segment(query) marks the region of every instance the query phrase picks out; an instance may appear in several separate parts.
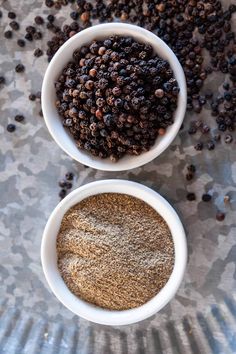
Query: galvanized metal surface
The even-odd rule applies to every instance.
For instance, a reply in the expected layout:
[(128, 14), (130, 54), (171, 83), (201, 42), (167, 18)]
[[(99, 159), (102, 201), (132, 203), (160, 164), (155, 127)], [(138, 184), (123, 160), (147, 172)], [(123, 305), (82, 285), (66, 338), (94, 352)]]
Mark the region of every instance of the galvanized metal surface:
[[(127, 172), (113, 173), (103, 172), (87, 169), (73, 161), (60, 150), (50, 137), (43, 121), (38, 114), (40, 108), (38, 103), (30, 102), (27, 97), (30, 93), (40, 90), (43, 75), (47, 66), (46, 57), (35, 59), (33, 52), (36, 46), (46, 49), (47, 34), (42, 41), (31, 42), (21, 49), (16, 44), (16, 39), (22, 37), (24, 28), (31, 23), (35, 16), (41, 14), (45, 16), (51, 11), (44, 6), (42, 1), (25, 0), (2, 1), (0, 6), (4, 16), (0, 21), (0, 34), (6, 29), (9, 22), (7, 11), (11, 9), (16, 12), (21, 28), (9, 41), (0, 36), (0, 71), (6, 78), (6, 85), (0, 88), (1, 115), (0, 124), (1, 139), (0, 144), (0, 281), (1, 314), (0, 323), (0, 353), (79, 353), (84, 354), (93, 353), (151, 353), (195, 353), (236, 353), (236, 284), (235, 280), (236, 238), (236, 165), (235, 144), (228, 146), (223, 143), (219, 145), (215, 151), (196, 152), (193, 147), (196, 137), (190, 137), (186, 130), (187, 124), (167, 151), (159, 158), (143, 167)], [(75, 316), (62, 306), (50, 292), (43, 275), (40, 262), (40, 246), (42, 233), (47, 219), (51, 212), (58, 202), (58, 190), (57, 181), (69, 170), (76, 174), (73, 188), (94, 180), (106, 178), (121, 178), (138, 181), (156, 190), (170, 201), (181, 217), (187, 232), (189, 251), (188, 267), (185, 278), (179, 291), (174, 300), (155, 316), (139, 324), (118, 328), (111, 328), (94, 325)], [(27, 121), (22, 124), (18, 123), (16, 131), (12, 134), (6, 132), (6, 126), (18, 112), (25, 115)], [(185, 179), (186, 166), (189, 162), (197, 166), (196, 178), (188, 183)], [(207, 80), (206, 87), (219, 86), (219, 93), (222, 89), (223, 75), (213, 75)], [(221, 224), (215, 220), (216, 209), (226, 211), (226, 219)], [(24, 74), (15, 74), (14, 66), (21, 61), (27, 67)], [(214, 196), (211, 203), (201, 202), (201, 196), (204, 191), (208, 191)], [(196, 191), (197, 201), (192, 203), (185, 200), (187, 191)], [(59, 12), (59, 23), (63, 22), (71, 10), (68, 6)], [(206, 121), (213, 121), (207, 106), (203, 111), (202, 118)], [(223, 198), (226, 192), (232, 200), (228, 205), (224, 205)], [(186, 115), (186, 121), (193, 119), (195, 115)], [(224, 1), (225, 5), (231, 2)]]

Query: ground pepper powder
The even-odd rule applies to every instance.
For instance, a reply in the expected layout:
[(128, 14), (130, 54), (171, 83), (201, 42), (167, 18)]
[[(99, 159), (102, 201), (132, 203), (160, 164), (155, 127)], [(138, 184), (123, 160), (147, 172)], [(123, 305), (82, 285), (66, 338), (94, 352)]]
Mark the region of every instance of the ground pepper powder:
[(109, 310), (123, 310), (137, 307), (145, 303), (157, 294), (166, 283), (172, 273), (174, 262), (174, 245), (170, 231), (166, 223), (160, 215), (146, 203), (136, 198), (123, 194), (107, 193), (89, 197), (71, 208), (63, 217), (57, 240), (58, 267), (64, 281), (72, 293), (88, 302)]

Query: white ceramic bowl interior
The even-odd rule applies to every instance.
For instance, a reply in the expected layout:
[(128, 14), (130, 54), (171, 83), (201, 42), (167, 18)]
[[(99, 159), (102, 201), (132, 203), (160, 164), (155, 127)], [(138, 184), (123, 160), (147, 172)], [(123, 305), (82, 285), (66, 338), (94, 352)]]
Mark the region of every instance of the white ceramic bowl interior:
[[(90, 321), (101, 324), (108, 325), (125, 325), (134, 323), (145, 319), (153, 315), (166, 305), (172, 299), (180, 285), (185, 271), (187, 257), (186, 236), (181, 222), (177, 214), (168, 202), (156, 192), (138, 183), (118, 179), (116, 180), (105, 180), (89, 183), (75, 190), (59, 203), (52, 213), (45, 228), (42, 240), (41, 251), (41, 259), (44, 273), (48, 283), (52, 291), (59, 300), (70, 310), (74, 313)], [(174, 267), (171, 275), (167, 283), (156, 296), (142, 306), (133, 309), (121, 311), (111, 311), (95, 306), (84, 301), (72, 294), (65, 284), (59, 272), (57, 265), (56, 240), (62, 219), (66, 211), (71, 207), (87, 197), (97, 194), (110, 192), (119, 193), (124, 193), (138, 198), (146, 202), (158, 212), (166, 221), (171, 231), (174, 243), (175, 257)]]
[[(163, 152), (171, 143), (177, 134), (181, 126), (184, 116), (186, 108), (186, 83), (183, 70), (177, 58), (171, 49), (158, 37), (152, 33), (140, 27), (133, 25), (117, 23), (110, 23), (93, 26), (80, 32), (71, 38), (57, 51), (49, 65), (45, 74), (42, 89), (42, 108), (45, 121), (49, 131), (56, 142), (64, 151), (74, 159), (83, 164), (97, 169), (111, 171), (117, 171), (126, 170), (141, 166), (151, 161)], [(174, 124), (169, 127), (165, 135), (157, 139), (155, 144), (149, 151), (137, 156), (126, 155), (116, 163), (111, 162), (109, 158), (105, 159), (94, 157), (85, 151), (78, 149), (73, 139), (63, 126), (60, 118), (55, 106), (56, 95), (54, 85), (64, 67), (71, 60), (73, 52), (80, 47), (89, 43), (95, 39), (102, 39), (115, 34), (126, 36), (131, 36), (141, 42), (147, 42), (151, 44), (158, 55), (169, 62), (179, 86), (180, 90), (178, 98), (178, 106), (175, 112), (174, 119)]]

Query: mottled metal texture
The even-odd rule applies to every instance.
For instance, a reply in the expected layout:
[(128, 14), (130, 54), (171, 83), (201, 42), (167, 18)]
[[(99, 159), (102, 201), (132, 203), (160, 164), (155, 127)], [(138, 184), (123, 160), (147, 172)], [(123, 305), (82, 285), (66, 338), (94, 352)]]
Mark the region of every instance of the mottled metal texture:
[[(0, 71), (6, 77), (6, 84), (0, 88), (1, 117), (0, 122), (0, 185), (1, 191), (0, 204), (0, 282), (1, 313), (0, 326), (0, 353), (7, 353), (125, 353), (218, 353), (236, 353), (236, 308), (235, 299), (236, 293), (235, 270), (236, 248), (236, 165), (235, 142), (229, 146), (221, 142), (215, 151), (196, 152), (193, 147), (197, 137), (190, 137), (184, 128), (167, 151), (160, 157), (145, 166), (128, 172), (110, 173), (87, 169), (72, 160), (54, 143), (47, 130), (43, 120), (38, 114), (40, 108), (38, 103), (28, 101), (29, 93), (39, 91), (47, 64), (45, 56), (37, 59), (32, 55), (36, 45), (46, 50), (46, 42), (50, 36), (45, 36), (43, 40), (29, 43), (22, 49), (16, 45), (16, 39), (22, 37), (24, 28), (31, 23), (36, 15), (46, 15), (52, 12), (43, 5), (43, 1), (23, 0), (1, 1), (3, 17), (0, 21)], [(58, 202), (58, 191), (57, 181), (69, 170), (76, 174), (73, 188), (91, 181), (107, 178), (122, 178), (140, 182), (156, 190), (168, 200), (176, 209), (184, 223), (187, 233), (189, 254), (187, 271), (181, 287), (174, 300), (155, 316), (139, 324), (121, 328), (111, 328), (94, 325), (75, 316), (58, 302), (49, 289), (44, 278), (40, 262), (40, 246), (42, 234), (47, 218)], [(6, 17), (9, 9), (16, 12), (21, 27), (20, 31), (15, 32), (11, 40), (5, 40), (2, 34), (10, 20)], [(11, 134), (6, 132), (6, 126), (18, 112), (26, 116), (25, 123), (18, 123), (16, 131)], [(224, 76), (211, 75), (205, 86), (217, 88), (221, 92)], [(195, 164), (197, 169), (195, 178), (190, 182), (185, 181), (186, 165), (191, 163)], [(221, 224), (215, 220), (216, 209), (226, 211), (226, 219)], [(201, 202), (201, 195), (208, 190), (213, 196), (212, 202), (208, 203)], [(26, 67), (25, 73), (16, 74), (14, 70), (15, 64), (21, 61)], [(193, 202), (186, 201), (186, 191), (196, 191), (197, 201)], [(61, 24), (71, 10), (69, 6), (59, 12), (59, 20)], [(201, 114), (203, 120), (214, 122), (207, 106)], [(224, 205), (223, 198), (226, 192), (232, 200), (228, 205)], [(186, 115), (185, 121), (194, 120), (195, 113)], [(226, 6), (231, 2), (225, 1)]]

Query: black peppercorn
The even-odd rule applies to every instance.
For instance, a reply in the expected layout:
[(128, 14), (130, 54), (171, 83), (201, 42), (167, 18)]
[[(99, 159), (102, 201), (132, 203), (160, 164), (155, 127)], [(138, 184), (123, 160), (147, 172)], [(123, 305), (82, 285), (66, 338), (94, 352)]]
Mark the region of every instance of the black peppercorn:
[(10, 12), (9, 11), (8, 16), (10, 19), (15, 19), (16, 18), (16, 14), (14, 12)]
[(59, 193), (59, 196), (62, 200), (66, 195), (66, 190), (65, 189), (61, 189)]
[(202, 201), (207, 202), (208, 202), (212, 199), (211, 195), (207, 194), (203, 194), (202, 197)]
[(12, 31), (8, 30), (9, 31), (4, 32), (4, 37), (8, 39), (12, 38)]
[(18, 46), (23, 47), (25, 46), (25, 41), (22, 39), (18, 39), (17, 42)]
[(188, 193), (186, 197), (188, 201), (192, 201), (196, 200), (196, 196), (195, 193), (189, 192), (191, 193)]
[(15, 31), (19, 30), (19, 26), (20, 27), (18, 23), (15, 21), (11, 21), (9, 24), (11, 28)]
[(36, 16), (34, 19), (34, 22), (38, 25), (42, 25), (44, 23), (44, 19), (40, 16)]
[(34, 55), (35, 57), (39, 57), (43, 55), (43, 51), (39, 48), (37, 48), (36, 50), (35, 48)]
[(22, 115), (16, 115), (14, 119), (16, 120), (14, 121), (20, 122), (24, 121), (25, 117)]
[(10, 132), (14, 132), (16, 128), (17, 127), (13, 124), (8, 124), (7, 127), (7, 131)]
[(15, 71), (18, 73), (22, 72), (26, 69), (25, 68), (23, 64), (19, 64), (15, 67)]
[(71, 172), (67, 172), (65, 175), (66, 180), (73, 180), (74, 174)]

